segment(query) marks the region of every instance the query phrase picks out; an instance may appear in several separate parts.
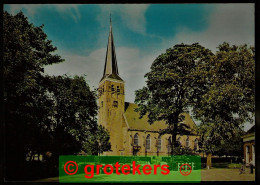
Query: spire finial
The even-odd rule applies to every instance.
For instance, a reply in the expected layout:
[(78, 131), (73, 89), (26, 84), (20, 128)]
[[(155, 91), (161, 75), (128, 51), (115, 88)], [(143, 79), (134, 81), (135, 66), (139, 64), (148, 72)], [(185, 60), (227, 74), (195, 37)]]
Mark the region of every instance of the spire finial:
[(111, 12), (110, 14), (110, 32), (112, 32), (112, 23), (111, 16)]

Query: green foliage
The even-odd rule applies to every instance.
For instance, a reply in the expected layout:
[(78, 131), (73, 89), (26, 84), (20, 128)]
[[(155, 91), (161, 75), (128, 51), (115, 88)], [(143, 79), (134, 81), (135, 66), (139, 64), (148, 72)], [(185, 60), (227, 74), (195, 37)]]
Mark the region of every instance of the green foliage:
[[(195, 98), (195, 102), (193, 106), (193, 111), (197, 119), (201, 120), (203, 126), (200, 126), (203, 128), (201, 134), (207, 137), (210, 141), (206, 142), (205, 146), (211, 151), (215, 148), (223, 144), (222, 142), (232, 145), (232, 143), (228, 141), (235, 138), (240, 132), (238, 128), (242, 128), (245, 122), (253, 122), (253, 118), (255, 109), (255, 52), (253, 47), (248, 47), (247, 45), (237, 46), (231, 46), (227, 43), (223, 43), (218, 47), (219, 49), (209, 62), (204, 64), (208, 71), (206, 75), (208, 79), (205, 83), (205, 91)], [(237, 149), (232, 149), (235, 153), (238, 149), (241, 142), (237, 142)]]
[(139, 112), (141, 117), (147, 114), (151, 124), (155, 121), (165, 120), (168, 125), (167, 129), (162, 131), (160, 134), (171, 133), (173, 138), (172, 147), (176, 141), (176, 134), (179, 133), (187, 134), (187, 128), (180, 125), (183, 118), (180, 114), (191, 108), (193, 113), (197, 119), (201, 121), (200, 133), (202, 137), (200, 142), (205, 151), (215, 151), (224, 152), (220, 145), (226, 142), (226, 146), (231, 145), (235, 147), (229, 147), (230, 151), (225, 150), (225, 153), (238, 152), (241, 142), (237, 140), (235, 145), (228, 141), (242, 133), (239, 130), (245, 122), (252, 122), (255, 109), (255, 49), (246, 45), (238, 46), (231, 46), (227, 43), (223, 43), (218, 48), (219, 50), (214, 54), (207, 49), (197, 44), (187, 45), (181, 44), (169, 49), (165, 53), (158, 56), (151, 66), (151, 71), (146, 74), (147, 80), (147, 86), (141, 89), (136, 91), (136, 97), (135, 101), (139, 107), (135, 110)]
[[(210, 152), (214, 154), (215, 155), (222, 156), (226, 155), (227, 156), (239, 156), (243, 155), (243, 142), (241, 137), (244, 133), (244, 131), (240, 128), (234, 128), (228, 132), (221, 135), (221, 133), (218, 129), (219, 125), (215, 124), (211, 123), (213, 124), (201, 124), (198, 128), (198, 130), (200, 134), (200, 140), (199, 144), (200, 146), (200, 150), (204, 152)], [(223, 135), (230, 136), (228, 137), (223, 137)], [(228, 124), (225, 126), (229, 126)]]
[(97, 112), (96, 93), (89, 88), (84, 77), (76, 76), (72, 77), (66, 76), (49, 76), (44, 73), (44, 66), (52, 64), (59, 63), (63, 61), (60, 56), (52, 54), (57, 48), (52, 45), (50, 40), (47, 40), (47, 36), (43, 31), (43, 26), (37, 27), (29, 23), (26, 17), (21, 12), (14, 16), (4, 11), (3, 20), (3, 54), (4, 78), (5, 130), (6, 148), (7, 180), (19, 180), (26, 179), (29, 174), (28, 170), (34, 171), (36, 169), (27, 169), (21, 172), (27, 165), (26, 157), (32, 160), (35, 154), (40, 154), (44, 155), (49, 171), (55, 171), (59, 155), (75, 154), (84, 149), (84, 144), (89, 141), (93, 140), (95, 132), (103, 134), (101, 152), (108, 149), (107, 147), (109, 138), (108, 133), (98, 127), (96, 118)]
[(194, 153), (191, 148), (187, 147), (179, 146), (175, 146), (171, 155), (194, 155)]
[(4, 95), (4, 101), (5, 107), (4, 111), (5, 123), (5, 138), (8, 143), (6, 149), (6, 162), (9, 164), (7, 170), (7, 178), (18, 175), (23, 175), (15, 172), (16, 169), (23, 169), (26, 157), (29, 152), (33, 154), (40, 150), (41, 143), (45, 142), (43, 139), (46, 134), (42, 125), (47, 124), (52, 121), (47, 117), (52, 108), (52, 102), (47, 95), (46, 89), (44, 88), (45, 78), (43, 74), (44, 69), (44, 65), (58, 63), (64, 61), (58, 56), (51, 53), (57, 49), (51, 45), (51, 41), (47, 40), (47, 36), (43, 31), (43, 26), (37, 27), (29, 23), (26, 17), (21, 12), (14, 16), (4, 11), (3, 20), (3, 59)]
[(209, 63), (206, 63), (208, 70), (207, 77), (208, 75), (207, 88), (204, 94), (200, 97), (196, 103), (194, 110), (197, 116), (204, 122), (220, 122), (222, 121), (231, 122), (235, 125), (238, 125), (247, 121), (252, 121), (252, 117), (254, 113), (255, 101), (255, 53), (253, 47), (249, 48), (245, 45), (239, 46), (231, 46), (227, 43), (224, 43), (218, 47), (219, 51), (211, 59)]
[(236, 156), (243, 157), (243, 142), (241, 136), (242, 135), (238, 135), (233, 138), (234, 139), (228, 140), (222, 140), (220, 145), (216, 146), (215, 150), (213, 154), (215, 155), (222, 156)]
[(179, 125), (184, 118), (181, 113), (185, 112), (192, 103), (194, 98), (197, 97), (200, 92), (205, 89), (204, 84), (206, 77), (205, 63), (209, 60), (212, 55), (211, 51), (203, 47), (196, 43), (191, 45), (180, 44), (166, 50), (166, 52), (158, 56), (151, 66), (151, 71), (146, 74), (147, 81), (146, 82), (147, 86), (135, 92), (136, 96), (135, 101), (138, 105), (137, 111), (139, 111), (141, 117), (147, 114), (151, 125), (154, 121), (165, 120), (169, 126), (165, 132), (171, 133), (173, 138), (172, 147), (176, 142), (176, 133), (182, 133), (186, 130), (183, 126)]
[(111, 149), (111, 145), (109, 141), (110, 137), (108, 132), (102, 125), (98, 125), (97, 129), (96, 129), (94, 134), (89, 137), (91, 137), (84, 145), (84, 149), (88, 154), (93, 155), (99, 155), (106, 151), (108, 151)]
[(242, 165), (241, 163), (231, 163), (233, 164), (228, 164), (228, 168), (232, 169), (236, 168), (240, 169)]
[[(84, 78), (85, 77), (74, 76), (73, 78), (66, 76), (54, 76), (49, 78), (48, 89), (49, 95), (52, 99), (54, 104), (52, 115), (53, 124), (48, 128), (50, 132), (53, 136), (52, 145), (50, 145), (50, 151), (56, 155), (65, 154), (76, 154), (81, 150), (83, 145), (89, 138), (96, 129), (96, 118), (97, 112), (96, 95), (94, 91), (91, 91)], [(64, 139), (66, 141), (64, 144)]]

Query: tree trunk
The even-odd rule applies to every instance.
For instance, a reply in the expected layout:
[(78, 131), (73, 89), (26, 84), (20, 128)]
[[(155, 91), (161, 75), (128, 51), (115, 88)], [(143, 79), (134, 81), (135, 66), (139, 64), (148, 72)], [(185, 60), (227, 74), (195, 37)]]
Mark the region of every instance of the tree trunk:
[(177, 131), (178, 117), (179, 116), (175, 116), (173, 120), (173, 124), (174, 126), (172, 131), (172, 135), (171, 150), (171, 154), (172, 156), (174, 152), (173, 151), (174, 147), (176, 147), (176, 143)]
[(207, 169), (210, 169), (212, 165), (212, 161), (211, 158), (212, 154), (211, 153), (207, 153)]
[(174, 152), (173, 151), (176, 144), (176, 140), (177, 132), (175, 128), (172, 132), (172, 136), (171, 149), (171, 154), (172, 156)]

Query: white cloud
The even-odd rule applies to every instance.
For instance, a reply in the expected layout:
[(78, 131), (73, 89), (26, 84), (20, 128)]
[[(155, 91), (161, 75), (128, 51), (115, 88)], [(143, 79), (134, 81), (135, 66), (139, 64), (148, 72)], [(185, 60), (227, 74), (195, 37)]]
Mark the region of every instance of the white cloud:
[[(87, 56), (83, 56), (67, 53), (59, 53), (66, 61), (62, 63), (49, 66), (45, 66), (45, 72), (50, 75), (61, 75), (65, 74), (72, 75), (80, 75), (87, 74), (87, 82), (92, 89), (98, 87), (98, 84), (103, 74), (105, 59), (106, 48), (102, 48), (96, 50), (92, 52)], [(151, 64), (156, 56), (150, 55), (143, 56), (140, 50), (134, 48), (120, 47), (116, 48), (116, 52), (120, 77), (125, 81), (126, 97), (126, 101), (134, 102), (135, 94), (134, 96), (134, 91), (143, 87), (145, 84), (144, 74), (149, 71)]]
[(129, 29), (138, 33), (144, 34), (146, 31), (146, 24), (145, 13), (149, 5), (145, 4), (122, 4), (120, 5), (99, 5), (101, 9), (101, 13), (97, 18), (99, 22), (103, 25), (107, 22), (107, 19), (104, 19), (104, 17), (108, 17), (110, 12), (112, 15), (113, 19), (113, 15), (117, 15), (121, 18), (120, 22), (126, 25)]
[(91, 87), (93, 86), (97, 87), (98, 82), (98, 78), (101, 78), (102, 68), (104, 64), (105, 58), (105, 48), (101, 48), (92, 52), (89, 56), (76, 55), (68, 52), (65, 52), (59, 53), (61, 57), (65, 59), (65, 62), (48, 66), (45, 67), (45, 71), (47, 74), (54, 75), (61, 75), (65, 74), (72, 75), (82, 75), (86, 74), (88, 82)]
[(78, 9), (79, 8), (77, 7), (81, 5), (73, 4), (55, 4), (51, 5), (47, 4), (11, 4), (7, 5), (10, 7), (10, 13), (14, 15), (15, 14), (19, 12), (20, 10), (24, 9), (26, 12), (28, 16), (34, 17), (35, 13), (37, 13), (38, 10), (44, 7), (48, 7), (49, 8), (54, 7), (57, 11), (63, 15), (67, 15), (69, 14), (74, 20), (76, 23), (80, 18), (81, 17)]
[(73, 18), (76, 23), (81, 17), (80, 13), (78, 9), (78, 5), (79, 6), (81, 5), (73, 4), (55, 4), (57, 5), (53, 5), (51, 6), (55, 6), (58, 11), (62, 14), (64, 14), (68, 13)]
[(157, 54), (144, 55), (141, 53), (143, 52), (138, 49), (123, 47), (121, 47), (117, 49), (117, 54), (119, 70), (120, 77), (125, 81), (126, 85), (125, 84), (126, 94), (126, 101), (133, 102), (134, 102), (135, 96), (135, 90), (139, 89), (146, 85), (144, 75), (148, 72), (149, 72), (151, 64), (155, 59), (157, 55)]
[(238, 45), (243, 44), (254, 45), (255, 32), (254, 31), (254, 4), (218, 4), (213, 12), (209, 17), (209, 26), (207, 30), (200, 32), (195, 32), (184, 27), (179, 27), (177, 35), (172, 39), (164, 41), (164, 45), (169, 47), (181, 42), (189, 44), (197, 42), (215, 52), (217, 46), (225, 41), (231, 43), (229, 44), (234, 44)]
[(10, 4), (8, 5), (10, 8), (10, 13), (14, 15), (15, 14), (22, 10), (23, 9), (25, 9), (30, 16), (34, 16), (36, 14), (34, 13), (38, 11), (36, 10), (43, 6), (45, 5), (37, 4)]

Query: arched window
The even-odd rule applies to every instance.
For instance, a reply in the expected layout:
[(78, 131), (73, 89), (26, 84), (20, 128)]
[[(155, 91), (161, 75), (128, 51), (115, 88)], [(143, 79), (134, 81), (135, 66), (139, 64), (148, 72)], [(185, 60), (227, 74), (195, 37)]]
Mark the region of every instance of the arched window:
[(198, 139), (196, 138), (194, 142), (194, 150), (197, 151), (198, 149)]
[(171, 153), (171, 135), (168, 139), (168, 153)]
[(161, 136), (159, 136), (158, 139), (158, 143), (157, 147), (158, 151), (161, 151)]
[(150, 135), (147, 135), (146, 140), (146, 150), (150, 150)]
[(113, 107), (118, 107), (118, 101), (113, 101)]
[(138, 135), (137, 132), (134, 136), (134, 145), (137, 146), (138, 146), (138, 141), (139, 143), (138, 139)]
[(189, 147), (190, 145), (189, 137), (187, 137), (186, 142), (186, 147)]

